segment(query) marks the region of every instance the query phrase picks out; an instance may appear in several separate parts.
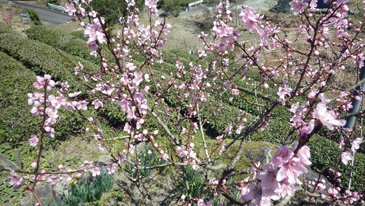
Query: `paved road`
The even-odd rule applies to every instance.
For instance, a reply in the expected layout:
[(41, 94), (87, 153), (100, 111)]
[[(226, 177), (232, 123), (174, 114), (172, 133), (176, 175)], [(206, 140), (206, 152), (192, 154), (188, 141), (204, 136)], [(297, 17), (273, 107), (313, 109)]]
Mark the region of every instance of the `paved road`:
[[(237, 5), (238, 9), (238, 12), (240, 12), (242, 8), (242, 6), (247, 7), (251, 7), (256, 9), (257, 10), (267, 9), (272, 7), (276, 5), (277, 4), (277, 0), (247, 0), (243, 2), (245, 3), (239, 4)], [(193, 7), (189, 10), (191, 11), (184, 11), (180, 13), (179, 17), (185, 17), (194, 15), (203, 12), (203, 9), (198, 7)], [(231, 10), (235, 11), (236, 7), (236, 3), (235, 5), (234, 3), (230, 5), (230, 10)], [(210, 7), (214, 10), (216, 7), (217, 6), (212, 6), (214, 7)]]
[(12, 2), (22, 7), (27, 7), (25, 8), (33, 9), (38, 13), (41, 20), (44, 25), (53, 27), (71, 20), (73, 18), (66, 13), (64, 13), (57, 11), (55, 11), (45, 7), (36, 6), (24, 3), (14, 1)]

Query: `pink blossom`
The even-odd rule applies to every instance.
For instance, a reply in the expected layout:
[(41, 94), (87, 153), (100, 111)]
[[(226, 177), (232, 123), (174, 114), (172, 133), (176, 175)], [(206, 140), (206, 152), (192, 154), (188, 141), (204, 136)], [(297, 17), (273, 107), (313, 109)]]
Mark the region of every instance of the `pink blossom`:
[(232, 89), (231, 91), (234, 96), (235, 94), (235, 96), (239, 95), (239, 90), (235, 89)]
[(342, 163), (346, 165), (349, 163), (347, 162), (353, 159), (353, 156), (348, 152), (343, 152), (341, 155), (341, 161), (344, 162)]
[(66, 180), (69, 184), (72, 180), (72, 176), (71, 175), (67, 177)]
[(321, 102), (319, 103), (318, 103), (316, 108), (315, 108), (313, 113), (313, 117), (319, 120), (323, 125), (328, 127), (328, 129), (333, 130), (335, 126), (340, 127), (340, 126), (344, 126), (346, 123), (346, 121), (337, 119), (337, 116), (334, 111), (327, 111), (327, 107), (325, 103)]
[(269, 163), (263, 167), (263, 170), (259, 171), (257, 175), (257, 179), (260, 179), (263, 190), (273, 190), (279, 189), (280, 186), (278, 181), (276, 180), (276, 176), (278, 172), (278, 169), (275, 168), (273, 163)]
[(334, 188), (330, 187), (328, 190), (328, 192), (331, 196), (336, 197), (336, 196), (338, 193), (338, 191)]
[(38, 139), (36, 135), (31, 135), (31, 139), (30, 137), (29, 142), (30, 146), (35, 147), (37, 146), (39, 140)]
[(313, 118), (308, 124), (307, 126), (302, 127), (302, 129), (300, 131), (300, 135), (301, 139), (304, 138), (313, 131), (315, 122), (314, 122)]
[(80, 3), (78, 7), (79, 9), (79, 13), (83, 16), (85, 16), (85, 9), (81, 7), (83, 6), (81, 5)]
[[(302, 146), (299, 150), (297, 154), (299, 159), (300, 159), (301, 164), (305, 165), (303, 166), (307, 166), (311, 165), (311, 161), (309, 160), (311, 156), (310, 152), (310, 148), (308, 146), (304, 145), (305, 146)], [(298, 145), (298, 141), (294, 142), (294, 149), (296, 149)]]
[(103, 103), (98, 99), (95, 99), (92, 103), (93, 106), (94, 104), (95, 109), (98, 109), (99, 107), (103, 107)]
[(351, 92), (347, 92), (341, 91), (339, 97), (342, 98), (343, 98), (349, 95), (350, 93)]
[(228, 126), (229, 127), (226, 127), (225, 131), (228, 135), (232, 134), (232, 131), (233, 127), (231, 122)]
[(52, 80), (50, 75), (46, 74), (45, 73), (44, 77), (37, 76), (37, 82), (34, 83), (33, 86), (34, 87), (37, 89), (41, 89), (44, 88), (45, 85), (47, 85), (46, 87), (46, 91), (51, 91), (51, 87), (55, 86), (55, 82)]
[(258, 184), (254, 182), (249, 185), (249, 192), (246, 196), (247, 199), (250, 200), (254, 199), (259, 202), (261, 199), (262, 192), (261, 188), (261, 184)]
[(101, 174), (101, 169), (99, 167), (95, 167), (91, 169), (91, 172), (93, 177), (97, 176)]
[(286, 95), (290, 96), (290, 92), (292, 92), (292, 89), (290, 88), (286, 85), (283, 87), (285, 88), (279, 87), (277, 94), (279, 97), (279, 101), (284, 107), (285, 105), (285, 97)]
[(354, 152), (360, 148), (360, 145), (363, 139), (364, 138), (357, 138), (350, 144), (352, 145), (351, 150)]
[(309, 4), (302, 1), (303, 0), (297, 1), (293, 0), (295, 1), (290, 2), (289, 4), (292, 6), (293, 14), (296, 15), (304, 12), (304, 10), (308, 5)]
[(30, 166), (34, 168), (37, 166), (37, 161), (36, 161), (32, 163), (31, 164)]
[(132, 71), (137, 68), (136, 67), (134, 64), (135, 63), (130, 63), (128, 61), (125, 65), (125, 67), (128, 71)]
[(23, 180), (23, 178), (16, 175), (9, 175), (6, 177), (10, 178), (9, 184), (12, 186), (14, 187), (12, 188), (20, 188)]
[(349, 10), (348, 6), (347, 5), (343, 5), (342, 4), (341, 9), (343, 12), (348, 12)]
[(204, 200), (203, 199), (199, 199), (197, 202), (197, 205), (200, 206), (205, 206)]
[(47, 182), (51, 182), (51, 185), (53, 185), (61, 181), (62, 181), (63, 177), (61, 176), (54, 176), (50, 175), (47, 180)]
[(80, 102), (78, 102), (77, 108), (78, 110), (82, 109), (83, 110), (87, 110), (87, 105), (90, 104), (86, 101), (84, 100)]
[(294, 157), (287, 162), (282, 165), (279, 170), (276, 177), (277, 181), (281, 181), (286, 178), (288, 178), (288, 183), (291, 184), (301, 184), (300, 180), (298, 178), (300, 174), (309, 172), (307, 170), (302, 163), (301, 163), (299, 158)]
[(114, 163), (112, 164), (108, 166), (107, 165), (108, 174), (110, 174), (114, 173), (116, 168), (116, 164)]
[(287, 147), (286, 146), (282, 146), (284, 147), (279, 148), (273, 158), (272, 162), (273, 162), (275, 166), (280, 167), (285, 163), (289, 161), (289, 159), (290, 159), (294, 156), (294, 152)]
[(69, 3), (66, 3), (64, 9), (65, 7), (65, 13), (66, 11), (69, 15), (69, 16), (73, 15), (76, 11), (76, 10), (73, 3), (67, 4)]

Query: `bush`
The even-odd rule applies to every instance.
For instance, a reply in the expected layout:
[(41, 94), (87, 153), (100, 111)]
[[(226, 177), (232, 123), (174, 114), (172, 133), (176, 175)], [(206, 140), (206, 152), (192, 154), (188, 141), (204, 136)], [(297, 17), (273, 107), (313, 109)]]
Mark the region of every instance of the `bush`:
[[(150, 154), (147, 152), (150, 150), (146, 149), (142, 153), (142, 151), (137, 154), (133, 154), (129, 157), (131, 158), (130, 160), (135, 164), (140, 163), (139, 166), (146, 167), (154, 166), (159, 164), (163, 164), (166, 162), (164, 161), (159, 161), (159, 159), (158, 155), (155, 150)], [(140, 176), (149, 177), (151, 173), (151, 170), (134, 170), (132, 165), (128, 165), (126, 168), (126, 171), (134, 178), (138, 178), (138, 176)]]
[(4, 23), (5, 22), (0, 22), (0, 34), (3, 33), (11, 33), (13, 32), (10, 24)]
[[(41, 121), (37, 118), (32, 117), (31, 111), (31, 106), (27, 106), (26, 102), (28, 101), (27, 94), (34, 92), (33, 84), (36, 79), (36, 74), (32, 71), (26, 68), (25, 66), (15, 59), (0, 51), (0, 69), (0, 80), (3, 84), (0, 88), (0, 107), (2, 108), (0, 111), (0, 116), (8, 118), (1, 118), (0, 123), (0, 142), (7, 142), (13, 145), (25, 139), (27, 139), (32, 135), (37, 133), (41, 126)], [(83, 124), (80, 118), (77, 117), (76, 112), (69, 113), (61, 110), (59, 114), (61, 116), (59, 122), (54, 126), (58, 129), (55, 135), (56, 139), (63, 139), (71, 135), (80, 133), (84, 131)]]
[(50, 206), (67, 205), (73, 206), (78, 205), (81, 203), (92, 202), (99, 200), (102, 196), (103, 193), (108, 191), (112, 188), (114, 183), (112, 175), (107, 174), (105, 166), (102, 170), (100, 175), (94, 177), (89, 180), (83, 181), (74, 185), (71, 185), (68, 191), (68, 196), (62, 197), (61, 199), (53, 201)]
[(164, 10), (165, 14), (168, 15), (172, 14), (173, 15), (176, 17), (178, 17), (180, 12), (181, 12), (181, 8), (177, 1), (171, 0), (165, 0), (162, 6), (161, 7), (162, 10)]
[[(117, 23), (118, 23), (120, 16), (126, 16), (128, 12), (127, 8), (127, 4), (125, 0), (105, 0), (101, 1), (92, 1), (90, 5), (92, 6), (92, 8), (96, 10), (101, 16), (105, 17), (105, 21), (106, 25), (111, 26), (112, 26)], [(144, 6), (144, 0), (135, 0), (135, 4), (134, 8), (138, 8), (141, 12)]]
[(49, 3), (57, 5), (59, 5), (59, 1), (57, 0), (47, 0), (47, 5)]
[(40, 19), (38, 14), (35, 10), (27, 8), (23, 8), (24, 11), (27, 12), (28, 12), (31, 22), (32, 22), (36, 25), (43, 25)]
[[(315, 136), (309, 141), (308, 145), (311, 150), (311, 159), (312, 163), (311, 168), (316, 171), (324, 170), (323, 175), (330, 181), (335, 185), (348, 190), (348, 186), (351, 168), (351, 160), (348, 165), (344, 165), (340, 160), (340, 157), (343, 150), (338, 148), (339, 144), (335, 142), (322, 137)], [(362, 191), (364, 187), (365, 178), (363, 169), (365, 168), (365, 155), (357, 152), (355, 155), (355, 159), (354, 163), (351, 190), (356, 191)], [(336, 180), (334, 175), (329, 172), (328, 168), (336, 169), (338, 164), (339, 172), (343, 175), (339, 178), (342, 180), (339, 184)]]
[[(84, 40), (79, 39), (74, 36), (61, 31), (44, 26), (35, 26), (26, 30), (28, 38), (39, 41), (54, 47), (59, 48), (63, 51), (69, 54), (80, 57), (96, 64), (100, 64), (100, 59), (90, 55), (91, 50), (88, 47)], [(124, 112), (119, 109), (121, 108), (117, 105), (109, 102), (105, 102), (105, 107), (99, 109), (99, 114), (107, 119), (111, 125), (116, 126), (120, 125), (126, 121), (126, 117)], [(111, 61), (115, 60), (112, 54), (105, 52), (105, 58)], [(50, 49), (54, 50), (53, 48)]]
[[(48, 45), (58, 48), (67, 53), (76, 56), (80, 57), (93, 63), (99, 65), (100, 63), (100, 59), (89, 54), (92, 51), (88, 47), (84, 40), (79, 39), (74, 36), (58, 30), (44, 26), (35, 26), (26, 30), (28, 38), (39, 41)], [(110, 61), (114, 61), (114, 57), (111, 53), (104, 52), (105, 58)]]
[(19, 141), (23, 138), (28, 138), (37, 131), (40, 129), (40, 121), (35, 120), (30, 112), (31, 106), (25, 106), (27, 101), (27, 93), (30, 93), (34, 91), (32, 85), (36, 78), (35, 73), (26, 68), (19, 62), (13, 58), (2, 52), (0, 52), (0, 80), (2, 85), (0, 88), (0, 116), (5, 118), (0, 118), (0, 142), (6, 142), (15, 143)]
[(84, 40), (84, 42), (86, 42), (88, 38), (84, 36), (84, 30), (78, 30), (80, 31), (75, 31), (71, 33), (69, 33), (77, 38), (82, 39), (80, 40)]
[[(71, 87), (78, 91), (82, 88), (83, 78), (80, 76), (74, 76), (74, 67), (80, 62), (84, 67), (86, 72), (94, 69), (98, 69), (98, 66), (78, 57), (76, 57), (60, 51), (60, 53), (52, 47), (36, 41), (27, 39), (19, 36), (2, 34), (0, 37), (0, 49), (9, 55), (21, 62), (27, 67), (33, 71), (38, 75), (41, 75), (45, 73), (50, 74), (55, 80), (59, 81), (64, 82), (68, 81)], [(61, 53), (64, 57), (59, 54)], [(73, 64), (69, 63), (72, 62)]]

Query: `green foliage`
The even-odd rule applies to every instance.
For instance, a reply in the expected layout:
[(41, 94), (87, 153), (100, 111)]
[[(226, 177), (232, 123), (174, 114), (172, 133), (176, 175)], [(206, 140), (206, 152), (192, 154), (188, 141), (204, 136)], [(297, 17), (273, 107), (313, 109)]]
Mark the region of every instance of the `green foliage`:
[[(76, 56), (80, 57), (93, 63), (100, 66), (100, 59), (90, 55), (91, 50), (88, 47), (85, 40), (76, 37), (67, 33), (63, 32), (59, 30), (44, 26), (35, 26), (26, 30), (28, 38), (39, 41), (48, 45), (58, 48), (67, 53)], [(114, 56), (112, 54), (108, 53), (103, 50), (103, 56), (110, 61), (114, 60)]]
[[(24, 189), (23, 187), (19, 189), (14, 189), (9, 183), (9, 179), (7, 178), (4, 179), (0, 179), (0, 203), (1, 205), (5, 205), (5, 203), (11, 204), (12, 205), (16, 205), (20, 200), (23, 197)], [(6, 176), (11, 174), (10, 173), (10, 172), (4, 172)], [(0, 147), (1, 149), (1, 145)]]
[(41, 75), (45, 73), (49, 74), (57, 81), (65, 82), (67, 81), (71, 87), (71, 92), (73, 91), (72, 87), (73, 88), (78, 91), (82, 89), (83, 78), (80, 76), (74, 76), (74, 69), (75, 65), (79, 62), (84, 66), (84, 70), (91, 73), (90, 69), (98, 69), (98, 66), (78, 57), (73, 56), (68, 54), (61, 51), (60, 52), (56, 51), (53, 47), (47, 45), (39, 42), (18, 36), (12, 35), (0, 34), (0, 50), (6, 53), (24, 64), (28, 68), (33, 71), (38, 75)]
[(24, 11), (27, 12), (28, 12), (30, 19), (35, 25), (43, 25), (40, 19), (38, 14), (35, 10), (27, 8), (23, 8)]
[[(180, 6), (181, 7), (187, 7), (189, 3), (195, 2), (197, 0), (174, 0), (174, 2), (175, 4)], [(164, 6), (167, 2), (170, 3), (172, 2), (168, 0), (167, 1), (165, 0), (161, 0), (157, 3), (158, 9), (159, 9)]]
[(78, 30), (80, 31), (75, 31), (71, 33), (69, 33), (77, 38), (84, 40), (86, 42), (88, 38), (89, 37), (85, 37), (84, 34), (84, 30)]
[(177, 2), (179, 1), (171, 0), (164, 0), (164, 3), (161, 5), (161, 9), (164, 10), (165, 14), (168, 15), (172, 14), (173, 15), (176, 17), (178, 17), (180, 12), (181, 12), (181, 8), (179, 3)]
[(81, 203), (92, 202), (100, 200), (104, 192), (106, 192), (112, 189), (114, 183), (112, 175), (107, 174), (104, 167), (100, 175), (90, 179), (92, 180), (83, 181), (74, 185), (71, 185), (68, 191), (68, 197), (62, 197), (61, 199), (53, 201), (51, 205), (52, 206), (70, 205), (71, 206), (78, 205)]
[(13, 33), (11, 26), (12, 25), (2, 22), (0, 22), (0, 34), (3, 33)]
[(199, 169), (194, 170), (190, 167), (185, 167), (184, 169), (185, 171), (179, 185), (181, 188), (181, 195), (184, 195), (188, 197), (190, 193), (191, 197), (195, 197), (203, 192), (204, 192), (205, 182), (205, 180), (201, 175), (199, 171)]
[(49, 3), (57, 5), (59, 5), (59, 1), (57, 0), (47, 0), (47, 5)]
[[(51, 47), (35, 41), (26, 39), (22, 37), (11, 34), (0, 34), (0, 49), (11, 55), (14, 59), (3, 53), (0, 54), (2, 56), (0, 64), (2, 69), (0, 78), (3, 85), (0, 90), (1, 96), (0, 103), (2, 108), (8, 108), (0, 110), (1, 115), (7, 117), (0, 120), (0, 129), (1, 137), (0, 141), (17, 142), (21, 140), (29, 138), (33, 134), (37, 134), (40, 128), (40, 121), (39, 117), (32, 117), (30, 112), (31, 106), (26, 106), (27, 98), (27, 93), (32, 93), (37, 90), (31, 86), (36, 79), (36, 75), (50, 74), (54, 79), (63, 82), (68, 81), (71, 86), (70, 92), (81, 90), (83, 80), (80, 77), (73, 74), (73, 65), (71, 64), (56, 51)], [(59, 114), (60, 116), (58, 123), (55, 125), (57, 133), (55, 133), (56, 139), (64, 139), (70, 135), (82, 133), (84, 130), (83, 120), (77, 115), (77, 111), (67, 112), (60, 110)], [(63, 53), (70, 61), (76, 63), (79, 61), (86, 67), (91, 68), (96, 68), (98, 67), (82, 59)], [(25, 68), (20, 62), (27, 66), (29, 69)]]
[[(120, 17), (123, 16), (123, 17), (127, 16), (128, 12), (127, 8), (127, 4), (125, 0), (104, 0), (102, 1), (92, 1), (90, 5), (91, 5), (94, 10), (98, 12), (101, 16), (105, 17), (105, 22), (108, 27), (118, 23)], [(135, 0), (135, 4), (134, 8), (138, 8), (141, 12), (144, 6), (144, 0)]]
[[(140, 163), (139, 166), (144, 167), (148, 167), (156, 165), (165, 163), (165, 161), (159, 161), (158, 155), (157, 155), (155, 151), (154, 151), (150, 154), (148, 154), (149, 149), (147, 149), (143, 152), (139, 152), (136, 156), (136, 154), (131, 155), (130, 158), (131, 156), (130, 160), (135, 164), (137, 164), (138, 161)], [(134, 166), (128, 165), (126, 168), (127, 172), (134, 178), (138, 178), (138, 176), (142, 176), (147, 177), (150, 175), (151, 171), (152, 170), (138, 170), (134, 169), (133, 170)]]
[(32, 84), (36, 80), (36, 76), (33, 72), (26, 68), (19, 62), (13, 58), (2, 52), (0, 52), (0, 81), (2, 85), (0, 88), (0, 116), (5, 118), (0, 118), (0, 142), (6, 142), (15, 143), (35, 133), (40, 127), (40, 123), (36, 121), (30, 112), (31, 107), (27, 105), (27, 93), (30, 93), (34, 91)]
[[(323, 174), (330, 181), (337, 186), (346, 189), (348, 188), (349, 179), (351, 168), (351, 161), (347, 166), (343, 164), (340, 160), (340, 156), (344, 150), (338, 148), (338, 144), (335, 142), (322, 137), (315, 136), (309, 141), (308, 145), (311, 150), (311, 159), (312, 163), (311, 168), (316, 171), (324, 170)], [(360, 153), (356, 153), (355, 158), (353, 170), (353, 176), (351, 186), (351, 190), (357, 191), (361, 191), (363, 189), (365, 180), (364, 170), (365, 166), (365, 155)], [(331, 174), (328, 169), (331, 168), (335, 170), (338, 166), (339, 170), (338, 171), (343, 175), (339, 178), (343, 179), (340, 183), (336, 182), (335, 176)]]

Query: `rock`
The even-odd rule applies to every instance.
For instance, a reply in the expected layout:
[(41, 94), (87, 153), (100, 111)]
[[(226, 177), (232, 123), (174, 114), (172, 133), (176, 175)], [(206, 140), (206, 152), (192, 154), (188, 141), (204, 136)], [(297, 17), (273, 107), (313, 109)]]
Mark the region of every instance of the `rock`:
[[(48, 205), (50, 201), (52, 201), (54, 198), (51, 185), (48, 183), (44, 185), (42, 185), (40, 186), (35, 189), (36, 193), (40, 199), (43, 205)], [(30, 192), (22, 199), (20, 201), (21, 206), (33, 206), (37, 201), (33, 194), (33, 193)]]
[[(131, 152), (133, 150), (134, 153), (135, 151), (137, 149), (138, 152), (145, 152), (146, 148), (147, 150), (148, 148), (145, 142), (142, 142), (133, 147), (129, 148), (129, 152)], [(137, 147), (136, 149), (135, 147), (136, 147)], [(127, 141), (128, 143), (128, 140)]]
[(98, 157), (98, 162), (106, 164), (108, 164), (112, 163), (112, 157), (109, 155), (102, 155)]
[(256, 161), (260, 161), (261, 165), (265, 165), (270, 163), (272, 157), (271, 152), (272, 152), (270, 148), (266, 146), (262, 146), (264, 147), (257, 148), (253, 148), (249, 149), (245, 152), (245, 156), (250, 159)]
[(63, 196), (67, 196), (68, 194), (69, 183), (66, 181), (65, 180), (67, 177), (67, 175), (63, 177), (63, 181), (59, 182), (53, 186), (53, 190), (52, 190), (54, 198), (56, 199), (60, 199)]

